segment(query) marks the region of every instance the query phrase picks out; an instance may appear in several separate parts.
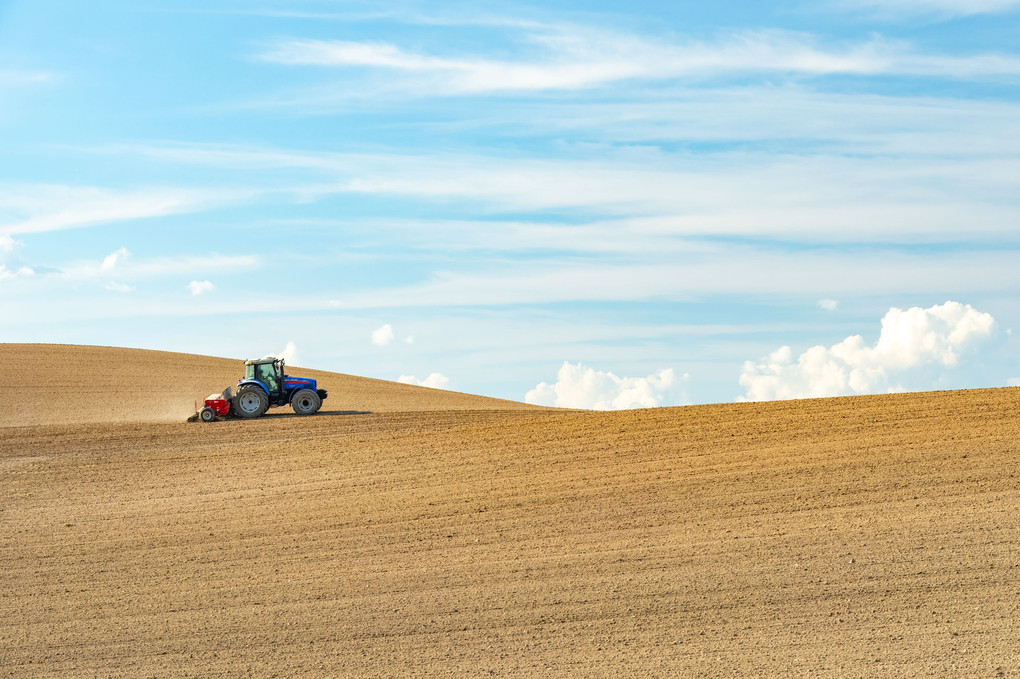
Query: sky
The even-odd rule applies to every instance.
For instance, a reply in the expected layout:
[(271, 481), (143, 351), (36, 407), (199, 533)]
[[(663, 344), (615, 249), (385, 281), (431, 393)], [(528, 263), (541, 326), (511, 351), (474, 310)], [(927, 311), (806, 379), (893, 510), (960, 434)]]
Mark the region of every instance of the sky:
[(146, 348), (240, 358), (282, 353), (294, 365), (550, 405), (606, 409), (1020, 384), (1020, 302), (1020, 0), (833, 0), (758, 2), (499, 2), (291, 0), (232, 1), (0, 0), (0, 342), (72, 343)]

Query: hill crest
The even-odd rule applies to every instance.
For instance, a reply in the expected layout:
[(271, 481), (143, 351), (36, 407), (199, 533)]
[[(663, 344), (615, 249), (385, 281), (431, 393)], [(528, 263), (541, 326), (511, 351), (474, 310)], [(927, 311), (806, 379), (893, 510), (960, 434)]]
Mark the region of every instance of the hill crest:
[[(0, 407), (0, 426), (134, 422), (182, 421), (194, 412), (196, 402), (237, 382), (243, 371), (242, 360), (154, 350), (80, 345), (36, 344), (3, 344), (0, 353), (0, 394), (6, 395)], [(537, 407), (521, 403), (358, 376), (293, 367), (294, 374), (314, 378), (330, 393), (321, 412), (412, 412), (416, 411), (532, 409)], [(270, 414), (284, 412), (283, 408), (270, 410)]]

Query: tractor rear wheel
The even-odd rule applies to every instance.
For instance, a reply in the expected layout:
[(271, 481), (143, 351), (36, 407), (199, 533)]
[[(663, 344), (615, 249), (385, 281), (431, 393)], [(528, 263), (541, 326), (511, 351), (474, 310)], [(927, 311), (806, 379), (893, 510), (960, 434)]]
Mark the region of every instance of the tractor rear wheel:
[(233, 407), (234, 411), (239, 417), (249, 419), (259, 417), (265, 413), (269, 406), (269, 399), (265, 392), (257, 386), (250, 384), (240, 386), (233, 399)]
[(297, 415), (311, 415), (318, 411), (321, 406), (321, 400), (314, 391), (307, 389), (301, 389), (294, 394), (291, 400), (291, 404), (294, 411)]

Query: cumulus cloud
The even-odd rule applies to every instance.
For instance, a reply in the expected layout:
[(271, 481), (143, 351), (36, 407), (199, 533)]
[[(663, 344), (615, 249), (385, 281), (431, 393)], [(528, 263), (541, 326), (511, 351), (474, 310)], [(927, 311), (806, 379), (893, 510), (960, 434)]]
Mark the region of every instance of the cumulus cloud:
[(100, 266), (101, 271), (107, 272), (113, 270), (117, 265), (118, 261), (131, 255), (130, 253), (124, 246), (114, 252), (106, 256)]
[(284, 359), (286, 363), (292, 365), (296, 364), (298, 355), (296, 344), (290, 340), (286, 345), (284, 349), (275, 354), (276, 357)]
[(396, 380), (400, 383), (415, 385), (438, 389), (446, 389), (450, 382), (449, 378), (435, 371), (422, 380), (418, 380), (414, 375), (402, 375)]
[(371, 333), (371, 341), (373, 345), (380, 346), (385, 346), (389, 344), (394, 340), (395, 336), (393, 328), (390, 324), (385, 324), (380, 327)]
[(613, 410), (656, 407), (666, 405), (677, 405), (686, 401), (679, 389), (689, 376), (685, 374), (679, 380), (673, 368), (663, 369), (651, 375), (639, 378), (619, 377), (610, 372), (597, 371), (580, 363), (575, 365), (565, 361), (557, 373), (557, 381), (552, 384), (541, 382), (525, 395), (525, 402), (540, 405), (599, 410)]
[(188, 284), (187, 288), (191, 294), (197, 296), (213, 290), (214, 286), (210, 281), (206, 280), (202, 281), (194, 280)]
[(818, 300), (817, 305), (822, 309), (829, 311), (834, 311), (838, 306), (839, 302), (836, 300), (828, 298)]
[(868, 347), (860, 335), (851, 336), (828, 348), (820, 345), (810, 348), (795, 359), (789, 346), (781, 347), (761, 362), (746, 361), (739, 382), (746, 391), (738, 400), (773, 400), (901, 391), (910, 387), (923, 389), (935, 386), (939, 378), (960, 365), (962, 356), (993, 335), (996, 325), (993, 316), (957, 302), (948, 302), (925, 309), (917, 307), (906, 310), (891, 308), (881, 321), (881, 332), (877, 343)]
[(16, 244), (16, 242), (11, 236), (4, 234), (0, 233), (0, 253), (9, 253), (13, 251)]

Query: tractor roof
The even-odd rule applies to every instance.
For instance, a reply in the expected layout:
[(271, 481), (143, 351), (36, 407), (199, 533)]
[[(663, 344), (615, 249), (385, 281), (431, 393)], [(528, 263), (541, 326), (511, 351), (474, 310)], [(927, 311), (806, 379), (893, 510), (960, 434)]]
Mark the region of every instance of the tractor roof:
[(282, 361), (284, 359), (279, 359), (273, 356), (266, 356), (259, 359), (249, 359), (245, 360), (245, 365), (255, 365), (273, 363), (278, 360)]

